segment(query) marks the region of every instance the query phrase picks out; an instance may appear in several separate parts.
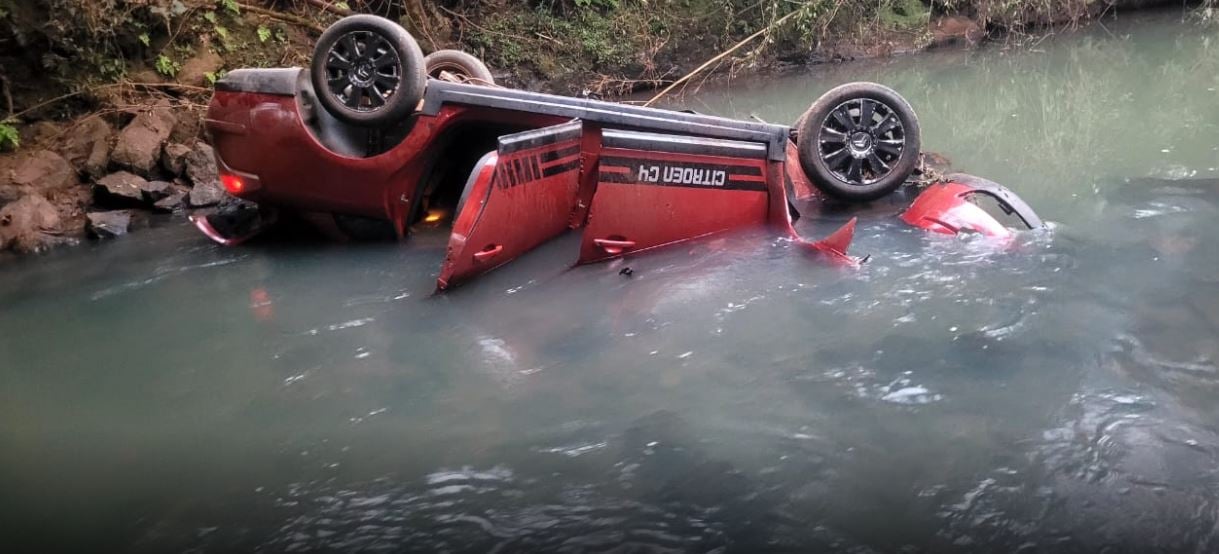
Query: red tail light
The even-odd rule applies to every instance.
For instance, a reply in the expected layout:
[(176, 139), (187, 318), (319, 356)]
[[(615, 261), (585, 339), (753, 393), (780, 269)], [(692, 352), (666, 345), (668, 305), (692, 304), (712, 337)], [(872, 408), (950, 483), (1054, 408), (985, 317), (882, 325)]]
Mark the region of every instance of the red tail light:
[(246, 183), (240, 176), (228, 173), (224, 173), (220, 177), (222, 185), (227, 192), (232, 195), (238, 196), (246, 190)]

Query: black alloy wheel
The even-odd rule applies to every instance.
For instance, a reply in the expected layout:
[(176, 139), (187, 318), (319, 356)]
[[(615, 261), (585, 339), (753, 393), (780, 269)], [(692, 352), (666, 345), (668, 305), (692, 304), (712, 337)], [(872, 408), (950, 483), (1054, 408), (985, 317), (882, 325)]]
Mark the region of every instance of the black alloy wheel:
[(919, 124), (912, 107), (896, 91), (874, 83), (850, 83), (831, 90), (818, 99), (797, 122), (797, 144), (802, 168), (816, 186), (831, 196), (851, 201), (870, 201), (890, 193), (903, 183), (915, 169), (920, 149)]
[(349, 108), (361, 112), (369, 112), (382, 108), (397, 90), (402, 79), (400, 55), (384, 37), (368, 31), (353, 31), (341, 37), (329, 51), (326, 62), (326, 79), (328, 92)]
[(892, 108), (881, 102), (867, 98), (848, 100), (834, 108), (822, 123), (818, 139), (820, 156), (825, 165), (839, 179), (852, 185), (870, 185), (888, 176), (893, 170), (893, 165), (899, 158), (905, 146), (905, 130)]
[(345, 17), (327, 29), (316, 45), (311, 68), (311, 81), (320, 103), (335, 117), (348, 123), (368, 127), (386, 127), (399, 123), (411, 114), (422, 98), (427, 78), (421, 50), (408, 32), (396, 23), (377, 16), (363, 14)]

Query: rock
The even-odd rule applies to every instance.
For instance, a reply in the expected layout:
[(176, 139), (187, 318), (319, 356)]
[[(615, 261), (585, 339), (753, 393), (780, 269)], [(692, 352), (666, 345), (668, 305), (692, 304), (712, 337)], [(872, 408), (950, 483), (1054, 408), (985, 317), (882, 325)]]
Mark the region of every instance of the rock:
[(187, 176), (193, 184), (189, 197), (189, 204), (193, 207), (202, 207), (214, 205), (224, 199), (225, 193), (221, 187), (212, 147), (202, 142), (198, 142), (187, 157), (185, 163)]
[(209, 73), (214, 74), (223, 66), (224, 60), (217, 54), (204, 48), (199, 54), (184, 63), (177, 74), (177, 80), (183, 84), (195, 86), (210, 86), (205, 75)]
[(115, 144), (111, 159), (117, 165), (138, 174), (146, 176), (151, 175), (161, 157), (162, 147), (168, 139), (175, 125), (175, 120), (168, 102), (162, 102), (153, 108), (139, 114), (121, 131)]
[(45, 194), (50, 191), (66, 189), (78, 184), (76, 173), (65, 159), (50, 150), (31, 150), (0, 158), (0, 205), (14, 201), (31, 193)]
[(39, 252), (71, 240), (63, 237), (63, 225), (56, 209), (43, 195), (31, 194), (7, 205), (0, 212), (0, 250), (10, 249), (23, 253)]
[(173, 176), (181, 176), (185, 174), (185, 169), (186, 157), (192, 152), (192, 148), (183, 144), (173, 143), (165, 145), (162, 157), (162, 167)]
[(957, 15), (942, 17), (932, 23), (931, 30), (932, 34), (931, 47), (946, 46), (957, 44), (977, 44), (985, 35), (984, 30), (978, 23), (967, 17)]
[(214, 151), (210, 145), (202, 142), (196, 142), (190, 153), (185, 158), (185, 173), (192, 183), (196, 185), (219, 180)]
[(132, 212), (128, 210), (114, 210), (116, 211), (95, 212), (87, 213), (89, 233), (98, 238), (112, 238), (126, 234), (131, 223)]
[(203, 131), (202, 112), (188, 109), (182, 109), (176, 112), (176, 123), (170, 137), (170, 142), (185, 144), (191, 144), (203, 138)]
[(147, 202), (154, 203), (165, 198), (173, 193), (173, 184), (167, 181), (148, 181), (141, 189), (144, 198)]
[(65, 136), (64, 143), (60, 150), (67, 161), (87, 176), (95, 179), (104, 175), (110, 161), (111, 145), (111, 139), (114, 134), (114, 129), (110, 124), (100, 117), (90, 117), (83, 120), (70, 130)]
[(190, 193), (190, 189), (174, 187), (169, 195), (156, 202), (153, 206), (158, 210), (172, 212), (182, 207), (184, 203), (187, 199)]
[(46, 197), (55, 207), (59, 215), (64, 236), (77, 237), (84, 236), (86, 225), (86, 209), (92, 202), (92, 193), (89, 187), (82, 187), (78, 186), (53, 193)]
[(218, 204), (225, 198), (225, 194), (218, 183), (212, 183), (196, 184), (190, 191), (188, 200), (190, 206), (195, 208), (211, 206)]
[(121, 171), (106, 176), (98, 180), (94, 189), (95, 194), (100, 202), (119, 203), (144, 202), (144, 191), (148, 186), (148, 181), (138, 175), (125, 171)]

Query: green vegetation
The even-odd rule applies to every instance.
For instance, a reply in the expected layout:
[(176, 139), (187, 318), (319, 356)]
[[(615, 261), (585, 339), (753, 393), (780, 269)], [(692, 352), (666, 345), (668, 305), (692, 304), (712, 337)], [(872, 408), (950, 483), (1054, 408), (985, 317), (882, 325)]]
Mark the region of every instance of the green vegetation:
[(162, 54), (157, 57), (155, 61), (155, 67), (157, 72), (168, 77), (174, 77), (181, 68), (181, 64), (173, 60)]
[[(512, 74), (508, 84), (573, 93), (586, 89), (612, 95), (665, 84), (761, 29), (768, 32), (724, 60), (716, 69), (738, 69), (777, 59), (795, 62), (881, 54), (890, 49), (914, 49), (929, 42), (933, 20), (958, 13), (980, 28), (991, 32), (1078, 21), (1101, 13), (1113, 0), (360, 0), (330, 3), (335, 9), (377, 13), (397, 20), (416, 36), (425, 51), (457, 47), (483, 58), (492, 68)], [(65, 95), (70, 100), (45, 107), (35, 116), (65, 116), (104, 105), (112, 99), (91, 92), (101, 86), (118, 82), (174, 81), (190, 75), (193, 87), (214, 82), (226, 67), (307, 65), (317, 32), (340, 16), (310, 3), (284, 0), (0, 0), (0, 95), (10, 116), (45, 99)], [(221, 55), (221, 65), (183, 71), (210, 51)], [(1198, 19), (1216, 22), (1215, 0), (1202, 0)], [(795, 11), (782, 27), (772, 24)]]
[(0, 151), (9, 150), (14, 150), (20, 146), (20, 136), (16, 127), (8, 122), (0, 122)]

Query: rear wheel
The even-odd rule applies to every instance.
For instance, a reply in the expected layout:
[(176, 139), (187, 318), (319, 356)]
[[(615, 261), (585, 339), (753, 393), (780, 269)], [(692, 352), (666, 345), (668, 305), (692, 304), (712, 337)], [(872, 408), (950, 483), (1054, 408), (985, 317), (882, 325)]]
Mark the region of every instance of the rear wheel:
[(311, 79), (319, 102), (336, 118), (351, 124), (368, 127), (383, 127), (397, 123), (410, 115), (422, 98), (426, 81), (422, 51), (409, 33), (396, 23), (377, 16), (362, 14), (343, 18), (325, 31), (316, 45), (311, 66)]
[(917, 164), (920, 145), (920, 132), (917, 117), (908, 102), (892, 89), (878, 84), (861, 82), (843, 85), (831, 90), (818, 99), (801, 117), (797, 124), (798, 148), (802, 168), (810, 179), (827, 194), (847, 200), (866, 201), (882, 197), (900, 186), (912, 172)]
[(486, 65), (478, 58), (465, 52), (457, 50), (439, 50), (425, 56), (425, 65), (428, 76), (437, 79), (451, 79), (472, 84), (492, 86), (495, 84), (493, 75)]

